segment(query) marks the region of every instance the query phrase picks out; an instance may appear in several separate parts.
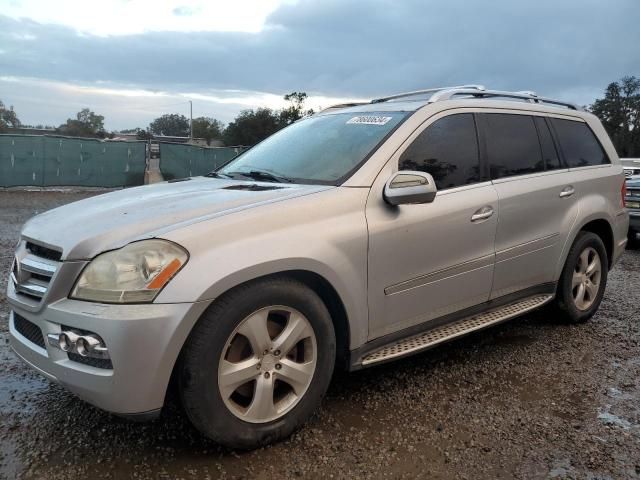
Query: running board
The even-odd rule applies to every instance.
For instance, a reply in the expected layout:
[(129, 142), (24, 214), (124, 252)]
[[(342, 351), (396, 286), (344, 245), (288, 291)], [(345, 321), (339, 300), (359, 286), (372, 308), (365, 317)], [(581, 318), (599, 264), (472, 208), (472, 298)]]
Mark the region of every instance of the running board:
[(551, 294), (544, 294), (530, 297), (521, 301), (471, 316), (461, 320), (438, 327), (421, 334), (400, 340), (395, 343), (387, 345), (365, 356), (362, 360), (362, 366), (365, 366), (386, 361), (418, 352), (467, 334), (505, 321), (533, 310), (545, 304), (555, 297)]

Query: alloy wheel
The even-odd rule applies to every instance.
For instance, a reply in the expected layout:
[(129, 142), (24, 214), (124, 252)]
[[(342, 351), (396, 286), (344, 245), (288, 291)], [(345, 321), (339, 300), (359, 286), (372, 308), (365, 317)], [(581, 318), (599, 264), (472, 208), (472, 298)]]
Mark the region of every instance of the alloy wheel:
[(602, 266), (600, 256), (596, 250), (592, 247), (587, 247), (582, 252), (577, 260), (572, 278), (572, 291), (574, 303), (577, 308), (582, 311), (588, 310), (592, 306), (596, 299), (600, 288), (600, 283), (602, 271)]
[(309, 320), (299, 311), (287, 306), (270, 306), (259, 310), (246, 317), (231, 334), (222, 353), (218, 370), (218, 383), (221, 396), (226, 406), (237, 417), (250, 423), (266, 423), (280, 418), (293, 408), (304, 395), (310, 384), (315, 371), (317, 360), (317, 344), (315, 334)]

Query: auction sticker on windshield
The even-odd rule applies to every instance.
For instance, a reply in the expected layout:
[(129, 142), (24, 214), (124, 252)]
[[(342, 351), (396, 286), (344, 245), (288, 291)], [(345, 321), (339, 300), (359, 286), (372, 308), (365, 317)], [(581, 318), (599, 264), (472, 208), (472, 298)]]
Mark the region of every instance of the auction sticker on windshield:
[(359, 116), (349, 119), (345, 124), (354, 124), (375, 125), (385, 125), (388, 121), (392, 119), (392, 117), (386, 116)]

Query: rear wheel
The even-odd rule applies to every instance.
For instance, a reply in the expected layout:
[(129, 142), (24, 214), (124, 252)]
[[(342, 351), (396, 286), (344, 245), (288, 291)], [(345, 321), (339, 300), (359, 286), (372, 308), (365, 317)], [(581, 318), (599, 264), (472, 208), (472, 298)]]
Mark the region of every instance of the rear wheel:
[(192, 422), (202, 433), (224, 445), (235, 448), (254, 448), (286, 437), (301, 425), (318, 407), (331, 379), (335, 357), (335, 336), (330, 316), (324, 304), (317, 294), (300, 282), (282, 278), (256, 281), (233, 290), (215, 302), (199, 321), (186, 344), (183, 356), (181, 375), (181, 394), (186, 412)]
[(601, 238), (592, 232), (579, 232), (579, 234), (569, 252), (557, 289), (556, 304), (566, 320), (576, 323), (585, 322), (595, 314), (602, 300), (605, 291), (608, 273), (608, 259), (606, 249)]

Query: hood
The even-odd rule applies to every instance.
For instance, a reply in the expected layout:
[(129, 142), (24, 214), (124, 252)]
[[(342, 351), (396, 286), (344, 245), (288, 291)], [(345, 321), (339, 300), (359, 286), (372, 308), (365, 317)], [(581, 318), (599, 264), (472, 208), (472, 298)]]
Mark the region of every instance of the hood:
[(332, 188), (328, 186), (308, 185), (296, 185), (242, 181), (200, 177), (127, 189), (101, 195), (69, 204), (43, 213), (29, 220), (22, 231), (23, 238), (51, 247), (62, 250), (62, 259), (69, 260), (89, 259), (102, 252), (121, 247), (132, 241), (156, 236), (161, 233), (191, 224), (268, 203), (286, 200)]

